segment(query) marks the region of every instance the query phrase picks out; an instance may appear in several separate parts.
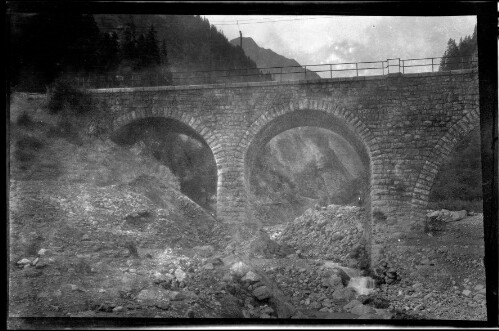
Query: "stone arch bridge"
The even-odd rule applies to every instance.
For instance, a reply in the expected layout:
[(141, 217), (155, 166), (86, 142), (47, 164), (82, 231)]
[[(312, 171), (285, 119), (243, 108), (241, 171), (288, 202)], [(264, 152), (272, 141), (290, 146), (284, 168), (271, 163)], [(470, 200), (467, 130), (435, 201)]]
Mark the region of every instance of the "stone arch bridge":
[(372, 262), (378, 261), (386, 254), (394, 240), (415, 231), (420, 231), (423, 225), (430, 191), (439, 168), (460, 138), (479, 125), (479, 98), (477, 69), (459, 71), (327, 79), (303, 81), (239, 83), (207, 85), (121, 88), (88, 90), (94, 104), (104, 115), (102, 119), (110, 133), (140, 119), (161, 117), (173, 120), (208, 145), (213, 153), (218, 170), (217, 199), (217, 218), (238, 227), (249, 226), (254, 222), (248, 201), (249, 179), (255, 157), (270, 139), (283, 131), (300, 126), (316, 126), (328, 129), (347, 139), (358, 152), (370, 173), (370, 185), (367, 205), (371, 220), (365, 226)]

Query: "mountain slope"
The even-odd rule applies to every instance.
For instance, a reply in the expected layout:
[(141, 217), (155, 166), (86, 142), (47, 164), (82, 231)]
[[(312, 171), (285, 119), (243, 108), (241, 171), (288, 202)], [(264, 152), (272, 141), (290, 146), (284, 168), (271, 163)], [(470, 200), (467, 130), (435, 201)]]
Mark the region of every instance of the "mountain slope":
[(239, 48), (232, 45), (223, 34), (218, 31), (215, 26), (211, 25), (207, 19), (192, 15), (152, 15), (101, 14), (93, 16), (101, 32), (116, 32), (121, 39), (122, 33), (132, 23), (135, 27), (137, 36), (146, 33), (152, 24), (157, 32), (157, 38), (160, 44), (164, 41), (172, 71), (222, 70), (245, 68), (255, 68), (256, 64), (245, 55)]
[[(259, 68), (278, 67), (285, 67), (296, 66), (296, 68), (287, 68), (283, 69), (282, 81), (305, 79), (304, 69), (296, 60), (287, 58), (274, 52), (273, 50), (260, 47), (252, 38), (242, 38), (242, 47), (245, 53), (250, 59), (254, 61)], [(307, 79), (320, 79), (320, 76), (314, 72), (307, 70)], [(274, 79), (281, 79), (280, 69), (274, 69), (271, 73), (275, 73)], [(231, 44), (238, 46), (240, 45), (240, 38), (237, 38), (230, 41)]]

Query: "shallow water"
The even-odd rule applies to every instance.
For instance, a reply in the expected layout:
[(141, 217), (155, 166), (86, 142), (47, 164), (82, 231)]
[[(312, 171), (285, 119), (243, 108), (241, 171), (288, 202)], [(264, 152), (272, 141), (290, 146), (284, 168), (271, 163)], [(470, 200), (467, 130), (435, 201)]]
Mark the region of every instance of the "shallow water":
[(370, 277), (354, 277), (349, 280), (348, 287), (354, 288), (353, 289), (360, 295), (367, 295), (371, 293), (374, 289), (374, 280)]
[(371, 293), (375, 288), (375, 284), (374, 280), (370, 277), (361, 276), (361, 271), (357, 269), (350, 268), (342, 266), (337, 263), (330, 261), (326, 261), (324, 266), (331, 269), (335, 268), (343, 270), (350, 278), (350, 280), (347, 286), (352, 288), (360, 295), (367, 295)]

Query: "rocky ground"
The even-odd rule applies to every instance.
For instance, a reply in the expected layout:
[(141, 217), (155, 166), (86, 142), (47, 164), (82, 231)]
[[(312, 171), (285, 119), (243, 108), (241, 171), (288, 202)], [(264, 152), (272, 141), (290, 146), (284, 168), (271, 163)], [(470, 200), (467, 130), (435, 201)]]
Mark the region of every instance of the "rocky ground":
[[(287, 319), (345, 319), (400, 319), (485, 320), (485, 293), (482, 216), (478, 214), (455, 221), (441, 221), (420, 237), (401, 242), (397, 256), (392, 257), (398, 267), (385, 265), (383, 282), (366, 293), (356, 290), (349, 275), (335, 264), (362, 269), (364, 258), (361, 239), (364, 221), (362, 209), (352, 206), (331, 206), (307, 210), (302, 216), (286, 224), (264, 228), (253, 237), (236, 243), (229, 229), (178, 191), (178, 185), (168, 185), (157, 179), (168, 172), (163, 169), (152, 170), (144, 165), (152, 161), (132, 151), (122, 151), (106, 142), (87, 146), (64, 142), (58, 137), (47, 139), (50, 123), (40, 123), (34, 130), (31, 122), (11, 134), (11, 155), (9, 200), (9, 280), (8, 327), (12, 329), (36, 329), (45, 317), (87, 317), (77, 323), (90, 323), (106, 317)], [(29, 150), (15, 143), (29, 136), (44, 143), (31, 143)], [(103, 155), (121, 157), (116, 160), (107, 160)], [(22, 147), (25, 154), (14, 154)], [(34, 320), (25, 317), (43, 318)]]
[[(331, 267), (330, 260), (315, 257), (279, 240), (279, 232), (268, 228), (269, 237), (262, 235), (248, 242), (250, 254), (233, 254), (230, 245), (223, 249), (231, 234), (220, 235), (223, 229), (215, 224), (200, 230), (195, 223), (188, 224), (183, 217), (158, 209), (150, 200), (128, 188), (122, 187), (93, 188), (80, 184), (63, 185), (59, 182), (11, 182), (11, 244), (9, 317), (158, 317), (231, 318), (400, 319), (485, 320), (485, 289), (481, 237), (481, 214), (448, 224), (444, 232), (437, 236), (426, 236), (405, 248), (415, 259), (407, 259), (407, 270), (400, 270), (403, 279), (392, 284), (382, 284), (368, 295), (361, 295), (348, 286), (348, 277), (337, 268)], [(308, 215), (321, 212), (309, 211)], [(464, 255), (462, 247), (468, 248)]]
[[(397, 277), (385, 277), (384, 284), (380, 284), (375, 293), (389, 303), (390, 309), (418, 319), (469, 320), (486, 320), (485, 283), (485, 274), (483, 262), (484, 251), (482, 214), (476, 214), (456, 220), (441, 221), (438, 229), (422, 234), (419, 238), (401, 241), (398, 247), (398, 255), (391, 258), (398, 267), (393, 272)], [(358, 243), (357, 233), (358, 229), (352, 225), (347, 229), (343, 225), (351, 223), (361, 224), (360, 209), (353, 206), (329, 206), (318, 211), (309, 210), (303, 216), (288, 224), (267, 228), (272, 233), (271, 237), (284, 244), (290, 244), (304, 256), (311, 258), (329, 257), (344, 265), (358, 266), (356, 259), (352, 259)], [(324, 239), (337, 234), (338, 249), (330, 248), (335, 246)], [(293, 235), (293, 231), (298, 235)]]

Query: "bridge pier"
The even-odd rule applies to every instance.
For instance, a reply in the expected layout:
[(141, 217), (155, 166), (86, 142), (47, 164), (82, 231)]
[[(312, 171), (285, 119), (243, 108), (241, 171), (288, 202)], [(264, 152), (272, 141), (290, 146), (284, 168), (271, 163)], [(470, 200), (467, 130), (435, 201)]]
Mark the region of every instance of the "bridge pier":
[(217, 196), (217, 218), (222, 222), (228, 225), (231, 229), (234, 241), (244, 237), (258, 230), (258, 225), (252, 216), (251, 210), (248, 205), (248, 194), (244, 183), (245, 177), (243, 160), (234, 149), (226, 148), (224, 157), (217, 163), (218, 173)]

